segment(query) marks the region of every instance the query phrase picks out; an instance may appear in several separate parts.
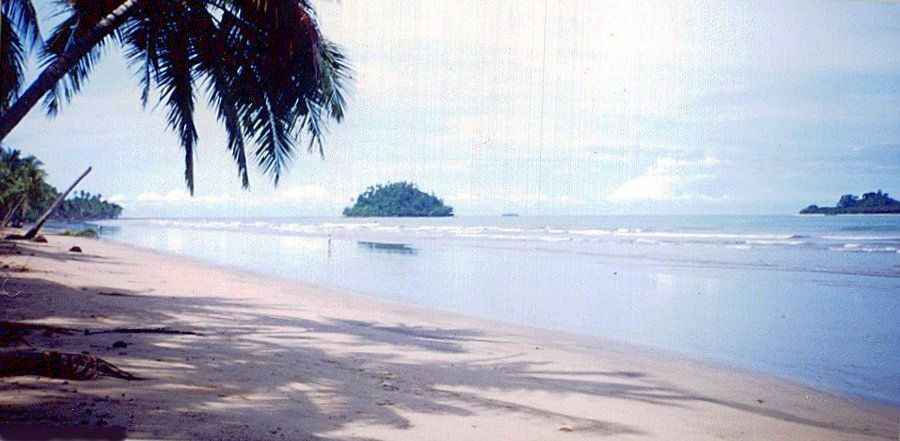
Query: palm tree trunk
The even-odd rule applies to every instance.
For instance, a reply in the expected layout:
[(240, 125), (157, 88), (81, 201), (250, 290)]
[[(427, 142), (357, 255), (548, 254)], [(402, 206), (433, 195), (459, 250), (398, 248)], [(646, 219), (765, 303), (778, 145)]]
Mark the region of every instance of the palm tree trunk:
[(104, 38), (111, 34), (129, 15), (142, 0), (125, 0), (122, 4), (105, 17), (89, 32), (80, 38), (49, 66), (43, 70), (37, 78), (6, 112), (0, 115), (0, 142), (4, 139), (21, 121), (47, 92), (53, 88), (76, 64), (86, 53)]
[(5, 228), (9, 224), (13, 217), (15, 213), (23, 204), (27, 197), (27, 194), (24, 194), (19, 200), (16, 204), (4, 217), (2, 223), (0, 227)]
[(67, 196), (77, 185), (93, 168), (88, 167), (86, 171), (63, 193), (59, 196), (45, 213), (39, 218), (37, 222), (22, 238), (27, 240), (31, 240), (36, 236), (38, 232), (56, 209)]

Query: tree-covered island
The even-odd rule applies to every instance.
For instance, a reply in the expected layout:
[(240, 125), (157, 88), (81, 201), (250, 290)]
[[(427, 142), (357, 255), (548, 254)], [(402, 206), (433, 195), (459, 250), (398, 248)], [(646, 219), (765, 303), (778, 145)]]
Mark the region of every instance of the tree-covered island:
[(800, 211), (800, 214), (824, 214), (828, 215), (847, 214), (900, 214), (900, 201), (890, 198), (888, 194), (880, 190), (863, 194), (862, 197), (850, 194), (843, 195), (838, 202), (837, 206), (833, 207), (819, 207), (816, 205), (812, 205)]
[(419, 190), (415, 184), (406, 182), (397, 182), (367, 188), (365, 192), (359, 195), (352, 207), (346, 207), (343, 212), (343, 216), (354, 217), (442, 217), (453, 216), (453, 208), (445, 205), (442, 200), (438, 198), (433, 194), (429, 194)]

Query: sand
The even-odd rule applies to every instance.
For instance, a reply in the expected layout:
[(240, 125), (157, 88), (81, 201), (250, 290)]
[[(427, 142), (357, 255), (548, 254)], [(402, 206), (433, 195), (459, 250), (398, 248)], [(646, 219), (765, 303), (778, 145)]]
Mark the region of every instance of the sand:
[[(26, 340), (36, 348), (73, 352), (87, 351), (147, 380), (131, 381), (109, 378), (87, 381), (68, 381), (31, 376), (0, 378), (0, 422), (56, 425), (121, 426), (135, 439), (220, 439), (485, 440), (685, 439), (848, 440), (897, 439), (900, 409), (823, 392), (766, 375), (718, 366), (662, 351), (606, 340), (515, 326), (386, 302), (99, 240), (48, 235), (49, 244), (19, 244), (22, 255), (0, 255), (4, 268), (0, 296), (0, 320), (58, 325), (94, 331), (125, 327), (157, 328), (195, 332), (203, 335), (135, 334), (45, 335), (33, 332)], [(77, 244), (84, 253), (67, 252)], [(128, 347), (112, 348), (120, 340)]]

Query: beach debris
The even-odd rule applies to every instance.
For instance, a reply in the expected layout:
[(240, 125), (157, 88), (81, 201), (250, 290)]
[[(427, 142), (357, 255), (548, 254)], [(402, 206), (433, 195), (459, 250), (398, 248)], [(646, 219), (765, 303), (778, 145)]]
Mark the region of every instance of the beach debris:
[(114, 342), (111, 347), (119, 349), (120, 348), (127, 348), (128, 344), (125, 342), (121, 340)]
[(48, 243), (48, 241), (45, 236), (41, 235), (38, 235), (31, 239), (32, 242), (39, 243)]
[(109, 334), (119, 333), (126, 334), (163, 334), (186, 335), (193, 335), (202, 336), (203, 334), (190, 331), (182, 331), (169, 329), (164, 327), (158, 328), (120, 328), (95, 331), (91, 331), (87, 329), (84, 330), (84, 335)]
[(0, 353), (0, 377), (31, 375), (70, 380), (92, 380), (104, 376), (133, 381), (142, 379), (125, 371), (98, 357), (84, 354), (64, 353), (53, 351), (38, 352), (34, 351), (13, 351)]
[(390, 391), (392, 392), (397, 391), (401, 388), (393, 382), (385, 380), (380, 383), (380, 388), (385, 391)]
[(97, 292), (96, 294), (101, 296), (122, 297), (137, 297), (136, 295), (120, 293), (116, 292)]
[(78, 246), (74, 246), (69, 249), (69, 252), (77, 253), (81, 253), (83, 252), (81, 248)]
[(4, 321), (0, 321), (0, 347), (19, 345), (29, 345), (24, 337), (34, 332), (41, 332), (43, 336), (49, 337), (55, 334), (71, 335), (76, 331), (72, 329), (50, 325), (34, 324)]
[(560, 426), (557, 430), (561, 432), (572, 432), (575, 430), (571, 427), (567, 426)]

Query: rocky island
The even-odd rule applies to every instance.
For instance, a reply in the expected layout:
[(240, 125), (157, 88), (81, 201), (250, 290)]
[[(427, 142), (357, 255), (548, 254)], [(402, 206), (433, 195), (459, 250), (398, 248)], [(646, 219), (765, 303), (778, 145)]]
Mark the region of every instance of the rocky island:
[(900, 201), (890, 198), (888, 194), (880, 191), (865, 193), (860, 197), (851, 194), (843, 195), (838, 202), (837, 206), (831, 207), (819, 207), (816, 205), (812, 205), (800, 211), (800, 214), (824, 214), (828, 215), (847, 214), (900, 214)]
[(349, 217), (442, 217), (453, 216), (453, 208), (443, 204), (443, 201), (433, 194), (429, 194), (419, 190), (415, 184), (406, 182), (397, 182), (368, 188), (364, 193), (360, 194), (353, 206), (344, 209), (343, 215)]

